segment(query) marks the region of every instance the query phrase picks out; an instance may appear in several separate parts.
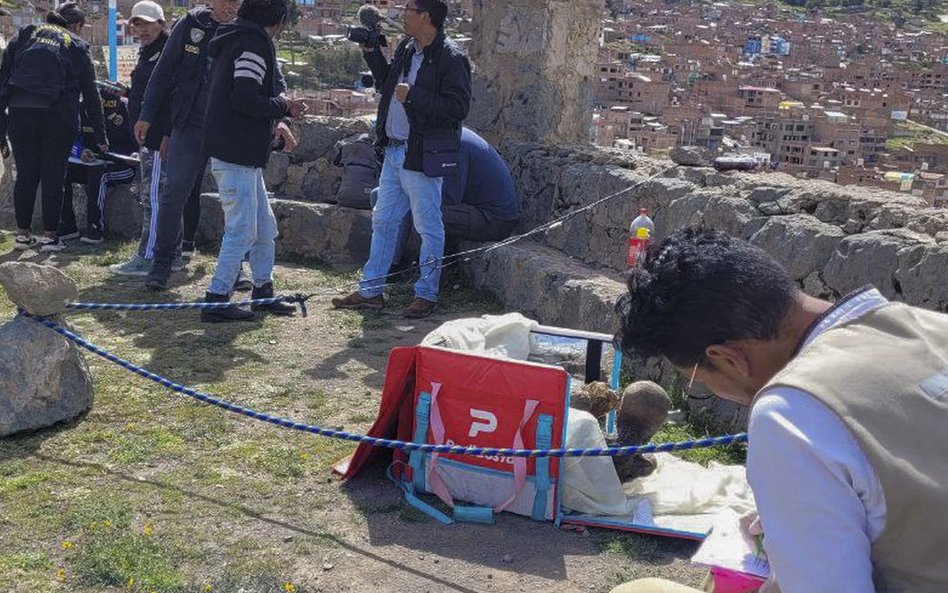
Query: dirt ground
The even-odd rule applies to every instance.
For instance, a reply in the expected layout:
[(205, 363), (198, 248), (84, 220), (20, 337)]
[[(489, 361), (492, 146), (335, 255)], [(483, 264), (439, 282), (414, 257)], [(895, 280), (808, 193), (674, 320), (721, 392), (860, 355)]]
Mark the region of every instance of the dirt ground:
[[(95, 381), (96, 401), (90, 414), (70, 425), (0, 440), (0, 591), (111, 591), (482, 592), (486, 591), (603, 592), (632, 577), (659, 576), (697, 586), (704, 572), (688, 563), (695, 543), (594, 529), (585, 535), (504, 513), (493, 526), (466, 524), (443, 526), (405, 505), (397, 488), (377, 468), (344, 485), (328, 467), (353, 449), (353, 445), (278, 428), (195, 403), (87, 353)], [(310, 423), (358, 432), (367, 431), (377, 411), (388, 352), (392, 347), (414, 344), (445, 320), (503, 311), (494, 300), (464, 288), (457, 277), (449, 278), (439, 311), (429, 319), (409, 322), (397, 313), (409, 300), (409, 287), (398, 287), (386, 311), (365, 314), (330, 310), (329, 295), (356, 278), (302, 263), (283, 264), (275, 271), (279, 291), (324, 292), (309, 302), (310, 316), (236, 324), (201, 325), (196, 312), (154, 313), (72, 313), (68, 319), (85, 337), (157, 373), (250, 407)], [(78, 280), (82, 301), (115, 302), (198, 300), (209, 281), (214, 260), (200, 255), (163, 296), (145, 292), (139, 280), (115, 280), (106, 268), (131, 253), (131, 245), (108, 244), (103, 250), (79, 246), (52, 258), (12, 252), (9, 235), (0, 246), (0, 262), (15, 259), (53, 263)], [(0, 293), (0, 320), (12, 318), (14, 308)]]

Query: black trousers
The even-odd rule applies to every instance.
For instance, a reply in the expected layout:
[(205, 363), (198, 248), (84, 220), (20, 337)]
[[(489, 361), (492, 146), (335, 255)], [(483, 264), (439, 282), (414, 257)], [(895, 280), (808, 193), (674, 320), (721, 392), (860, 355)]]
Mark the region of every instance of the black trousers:
[(484, 242), (502, 240), (508, 238), (520, 220), (503, 220), (473, 206), (461, 203), (457, 205), (442, 205), (442, 217), (447, 239), (457, 241), (462, 240)]
[[(441, 209), (446, 241), (444, 254), (449, 255), (458, 251), (460, 241), (494, 242), (508, 238), (519, 223), (520, 219), (510, 220), (503, 220), (473, 206), (461, 203), (456, 205), (442, 205)], [(412, 225), (410, 212), (403, 221), (399, 231), (399, 238), (390, 274), (408, 269), (418, 260), (420, 249), (420, 238)]]
[(61, 214), (61, 228), (66, 231), (77, 231), (77, 226), (74, 205), (73, 183), (84, 184), (87, 198), (86, 205), (86, 230), (95, 229), (101, 233), (105, 233), (105, 204), (108, 188), (116, 185), (133, 183), (136, 175), (135, 169), (122, 163), (109, 162), (104, 165), (89, 165), (70, 162), (67, 167), (66, 178), (63, 190), (63, 198)]
[(76, 133), (76, 125), (67, 125), (55, 111), (50, 109), (10, 108), (8, 133), (14, 156), (16, 175), (14, 190), (14, 206), (17, 225), (20, 230), (31, 229), (38, 185), (42, 184), (42, 214), (44, 231), (54, 233), (59, 221), (63, 196), (63, 186), (68, 159)]
[(195, 183), (184, 207), (183, 216), (183, 234), (182, 241), (194, 244), (195, 238), (200, 219), (201, 209), (201, 190), (204, 178), (203, 170), (202, 170)]

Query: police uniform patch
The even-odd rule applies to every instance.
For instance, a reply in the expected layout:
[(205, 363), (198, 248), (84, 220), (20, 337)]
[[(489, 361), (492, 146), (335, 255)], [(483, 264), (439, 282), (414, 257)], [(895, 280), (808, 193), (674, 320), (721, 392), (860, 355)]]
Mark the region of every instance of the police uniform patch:
[(190, 53), (199, 54), (201, 49), (197, 46), (193, 45), (185, 45), (185, 51)]
[(204, 38), (205, 34), (205, 30), (198, 28), (192, 28), (190, 32), (190, 38), (192, 42), (196, 44), (200, 42)]
[(114, 125), (118, 127), (118, 126), (122, 126), (124, 122), (124, 118), (121, 115), (115, 114), (112, 120)]

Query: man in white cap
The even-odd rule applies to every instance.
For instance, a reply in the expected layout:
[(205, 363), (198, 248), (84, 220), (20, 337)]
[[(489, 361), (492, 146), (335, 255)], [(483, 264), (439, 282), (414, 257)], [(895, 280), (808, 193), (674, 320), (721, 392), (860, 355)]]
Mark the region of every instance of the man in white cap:
[[(165, 169), (162, 161), (167, 155), (170, 131), (170, 102), (159, 111), (160, 116), (150, 128), (140, 151), (140, 169), (139, 200), (143, 208), (143, 223), (138, 251), (129, 261), (111, 267), (112, 271), (119, 275), (132, 276), (145, 276), (151, 268), (155, 245), (156, 233), (154, 228), (159, 208), (159, 192), (166, 179)], [(138, 62), (132, 74), (128, 108), (130, 117), (133, 122), (139, 119), (147, 85), (149, 80), (168, 39), (165, 29), (165, 19), (162, 6), (150, 0), (141, 0), (133, 6), (129, 21), (141, 43)]]

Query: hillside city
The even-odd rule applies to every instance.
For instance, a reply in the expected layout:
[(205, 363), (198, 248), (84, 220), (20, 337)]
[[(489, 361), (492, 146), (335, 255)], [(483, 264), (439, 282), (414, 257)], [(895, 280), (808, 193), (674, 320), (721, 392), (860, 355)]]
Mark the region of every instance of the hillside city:
[[(948, 13), (937, 4), (916, 0), (915, 10), (889, 19), (861, 5), (846, 7), (795, 6), (774, 2), (667, 2), (663, 0), (610, 0), (604, 13), (599, 44), (595, 95), (589, 139), (597, 145), (659, 156), (679, 146), (697, 147), (708, 157), (739, 154), (756, 160), (760, 174), (775, 171), (833, 182), (891, 189), (922, 197), (932, 206), (948, 208)], [(356, 14), (362, 3), (345, 0), (300, 0), (292, 28), (279, 39), (280, 57), (290, 87), (310, 100), (310, 114), (349, 117), (375, 114), (377, 95), (361, 74), (365, 68), (358, 49), (345, 38), (346, 26), (357, 23)], [(133, 0), (118, 0), (119, 80), (127, 76), (136, 59), (137, 45), (123, 16), (129, 14)], [(0, 32), (7, 39), (19, 26), (44, 19), (45, 3), (11, 4), (5, 0)], [(473, 0), (451, 1), (449, 32), (459, 42), (468, 44), (472, 28)], [(107, 42), (106, 3), (93, 2), (86, 37), (99, 51)], [(401, 19), (397, 4), (390, 0), (367, 0), (396, 22)], [(175, 18), (187, 10), (187, 2), (177, 1), (168, 9)], [(386, 25), (389, 38), (400, 34)]]

